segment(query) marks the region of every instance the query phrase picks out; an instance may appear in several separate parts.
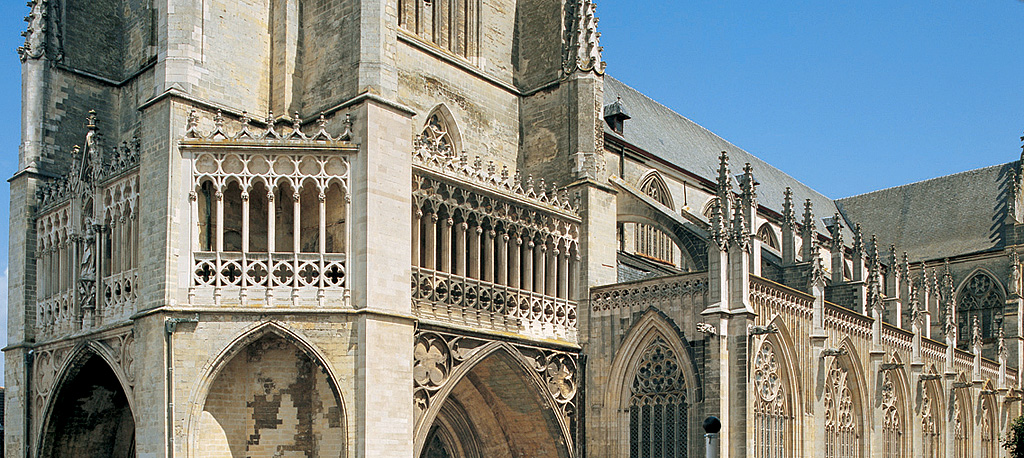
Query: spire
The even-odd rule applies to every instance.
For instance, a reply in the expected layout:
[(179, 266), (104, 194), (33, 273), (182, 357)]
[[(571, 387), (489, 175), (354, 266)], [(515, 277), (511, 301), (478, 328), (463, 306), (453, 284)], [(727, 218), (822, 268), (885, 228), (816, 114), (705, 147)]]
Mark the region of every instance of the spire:
[(570, 44), (563, 62), (563, 70), (566, 75), (573, 73), (578, 70), (584, 72), (593, 71), (598, 74), (604, 74), (606, 64), (602, 59), (603, 48), (599, 44), (600, 33), (597, 29), (599, 20), (596, 16), (596, 4), (591, 0), (577, 0), (565, 11), (571, 18), (571, 29), (567, 31), (570, 35), (567, 40)]
[(831, 228), (831, 239), (832, 237), (831, 250), (834, 252), (842, 253), (843, 245), (843, 240), (842, 231), (843, 227), (840, 214), (838, 212), (833, 215), (833, 224)]
[(753, 168), (749, 162), (744, 164), (742, 178), (740, 183), (743, 203), (748, 206), (756, 206), (756, 197), (757, 199), (756, 189), (757, 183), (753, 174)]
[(795, 225), (796, 221), (794, 208), (793, 195), (792, 191), (790, 187), (786, 187), (784, 194), (783, 224)]
[(720, 155), (720, 162), (719, 171), (717, 179), (717, 196), (723, 208), (723, 213), (728, 214), (731, 209), (730, 204), (732, 193), (732, 187), (729, 174), (728, 155), (725, 151), (722, 151)]
[(816, 229), (814, 221), (813, 204), (809, 198), (805, 200), (801, 235), (803, 242), (803, 247), (801, 251), (802, 256), (802, 260), (807, 261), (811, 260), (812, 254), (816, 247), (814, 242)]

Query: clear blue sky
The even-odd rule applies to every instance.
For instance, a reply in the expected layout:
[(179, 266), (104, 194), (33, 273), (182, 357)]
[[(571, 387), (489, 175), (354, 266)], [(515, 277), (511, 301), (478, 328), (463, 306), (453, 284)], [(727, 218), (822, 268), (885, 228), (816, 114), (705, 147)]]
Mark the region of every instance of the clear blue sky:
[[(605, 56), (610, 74), (785, 171), (828, 196), (836, 198), (1018, 159), (1024, 120), (1024, 3), (1017, 0), (947, 1), (828, 1), (748, 2), (717, 0), (692, 2), (600, 1), (598, 7)], [(20, 67), (15, 50), (22, 42), (24, 2), (10, 2), (8, 13), (0, 16), (0, 79), (6, 89), (0, 91), (0, 176), (9, 177), (15, 173), (20, 132)], [(6, 318), (7, 242), (0, 244), (0, 313)], [(0, 204), (0, 239), (7, 240), (9, 206)], [(9, 186), (0, 186), (0, 200), (8, 201)], [(6, 319), (0, 330), (6, 342)]]

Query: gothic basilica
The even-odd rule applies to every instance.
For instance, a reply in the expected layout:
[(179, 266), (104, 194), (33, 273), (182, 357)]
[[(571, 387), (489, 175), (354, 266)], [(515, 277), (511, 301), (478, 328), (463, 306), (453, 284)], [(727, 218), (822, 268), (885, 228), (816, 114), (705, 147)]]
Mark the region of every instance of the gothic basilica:
[(22, 136), (17, 173), (11, 179), (10, 292), (4, 433), (7, 457), (169, 457), (656, 458), (705, 456), (704, 418), (720, 418), (719, 449), (727, 457), (1005, 457), (999, 441), (1021, 409), (1022, 326), (1021, 267), (1024, 221), (1021, 162), (1008, 150), (1006, 163), (835, 201), (605, 74), (593, 0), (31, 0), (22, 61)]

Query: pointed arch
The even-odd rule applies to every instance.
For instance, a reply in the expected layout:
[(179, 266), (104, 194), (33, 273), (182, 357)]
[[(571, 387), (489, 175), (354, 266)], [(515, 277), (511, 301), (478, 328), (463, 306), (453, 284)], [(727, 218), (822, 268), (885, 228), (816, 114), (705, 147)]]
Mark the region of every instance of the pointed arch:
[[(41, 429), (36, 448), (40, 457), (81, 456), (93, 453), (121, 457), (134, 456), (136, 412), (131, 385), (111, 349), (96, 341), (88, 341), (77, 345), (58, 370), (55, 378), (57, 382), (52, 389), (43, 409)], [(89, 401), (92, 409), (87, 411), (82, 406)]]
[(939, 373), (936, 367), (932, 363), (923, 374), (931, 376), (933, 380), (919, 380), (920, 398), (920, 408), (919, 421), (921, 421), (922, 437), (922, 449), (924, 453), (924, 458), (938, 458), (944, 456), (944, 441), (942, 437), (944, 433), (944, 416), (943, 416), (945, 400), (942, 394), (942, 387), (938, 379)]
[(776, 314), (768, 324), (776, 328), (778, 332), (758, 338), (753, 346), (751, 368), (751, 386), (755, 387), (753, 398), (754, 444), (753, 457), (779, 457), (802, 456), (802, 445), (798, 438), (802, 436), (801, 422), (795, 420), (803, 417), (802, 401), (801, 378), (794, 349), (792, 335), (781, 316)]
[(666, 182), (660, 172), (654, 169), (650, 169), (645, 173), (638, 182), (638, 187), (640, 191), (662, 204), (671, 209), (675, 209), (671, 193)]
[(912, 449), (911, 444), (911, 435), (906, 433), (913, 430), (908, 427), (908, 413), (909, 385), (905, 368), (898, 353), (894, 351), (887, 359), (888, 363), (897, 365), (897, 369), (881, 371), (878, 376), (878, 395), (879, 408), (883, 410), (882, 428), (883, 456), (887, 458), (901, 458)]
[(434, 107), (427, 115), (424, 119), (423, 127), (419, 135), (420, 139), (435, 147), (446, 150), (450, 154), (460, 154), (463, 150), (461, 131), (455, 116), (449, 108), (443, 102)]
[[(948, 411), (948, 420), (952, 425), (954, 452), (953, 456), (956, 458), (967, 458), (972, 456), (972, 451), (971, 447), (973, 435), (973, 426), (970, 413), (972, 412), (971, 399), (965, 394), (966, 388), (958, 388), (954, 387), (950, 392), (950, 399)], [(965, 373), (961, 372), (957, 377), (956, 382), (970, 386)]]
[[(472, 350), (472, 354), (448, 374), (440, 388), (433, 395), (414, 428), (414, 456), (421, 456), (436, 432), (435, 425), (438, 421), (453, 418), (444, 411), (450, 408), (450, 403), (461, 396), (478, 401), (472, 405), (459, 401), (462, 413), (479, 421), (466, 421), (483, 430), (473, 435), (480, 438), (496, 439), (498, 448), (508, 448), (513, 441), (518, 442), (519, 448), (540, 450), (538, 446), (527, 437), (508, 437), (500, 426), (502, 417), (516, 414), (506, 409), (513, 403), (535, 403), (533, 412), (541, 412), (540, 418), (533, 419), (542, 423), (536, 424), (549, 436), (540, 438), (548, 444), (558, 444), (553, 451), (558, 457), (572, 457), (573, 438), (568, 418), (554, 413), (561, 411), (547, 383), (534, 366), (535, 361), (529, 360), (519, 349), (507, 342), (492, 341)], [(522, 384), (519, 391), (504, 389), (495, 391), (487, 378), (487, 374), (496, 374), (507, 386), (507, 377), (517, 377)], [(462, 436), (459, 447), (464, 450), (474, 446)], [(522, 395), (515, 400), (499, 398)], [(471, 452), (462, 456), (472, 458)], [(481, 374), (475, 373), (482, 368)]]
[(758, 238), (763, 242), (763, 246), (770, 248), (777, 251), (781, 251), (781, 246), (775, 233), (774, 229), (770, 223), (764, 222), (757, 231)]
[(957, 346), (973, 351), (972, 344), (973, 333), (971, 327), (975, 316), (979, 319), (983, 341), (983, 356), (991, 358), (995, 356), (997, 335), (1003, 324), (1006, 292), (1002, 283), (992, 272), (984, 268), (975, 268), (958, 286), (955, 293), (957, 311), (958, 327)]
[[(608, 389), (604, 394), (606, 400), (605, 405), (615, 412), (613, 419), (616, 425), (631, 425), (631, 404), (634, 400), (632, 386), (638, 370), (648, 350), (655, 346), (662, 346), (668, 349), (676, 359), (683, 379), (682, 395), (686, 403), (692, 404), (701, 401), (703, 394), (700, 390), (701, 384), (689, 347), (683, 334), (668, 317), (654, 307), (650, 307), (631, 327), (623, 340), (622, 346), (618, 349), (610, 367), (608, 382)], [(630, 429), (624, 427), (611, 428), (615, 433), (613, 449), (614, 456), (630, 456)], [(682, 425), (685, 429), (685, 445), (687, 449), (696, 449), (699, 428), (691, 418), (684, 416)]]
[(857, 351), (849, 337), (844, 337), (838, 348), (847, 350), (845, 355), (832, 357), (827, 370), (824, 389), (825, 441), (824, 457), (829, 458), (851, 458), (864, 456), (865, 444), (865, 434), (864, 379)]
[(998, 408), (994, 396), (986, 393), (995, 393), (995, 387), (991, 380), (986, 380), (979, 395), (978, 402), (977, 419), (976, 423), (979, 428), (979, 444), (982, 458), (998, 458), (1000, 449), (999, 438), (1000, 436), (997, 418)]
[[(320, 422), (329, 428), (341, 430), (322, 436), (342, 441), (340, 445), (332, 444), (328, 448), (338, 450), (340, 458), (347, 455), (347, 411), (335, 371), (325, 354), (305, 336), (279, 322), (269, 320), (254, 323), (240, 332), (213, 357), (201, 370), (201, 374), (190, 393), (187, 426), (188, 446), (186, 452), (188, 456), (201, 456), (204, 451), (227, 451), (231, 446), (227, 431), (212, 428), (216, 416), (208, 411), (210, 396), (221, 383), (244, 384), (249, 365), (240, 358), (245, 351), (247, 359), (262, 358), (268, 353), (286, 351), (291, 347), (299, 352), (293, 354), (295, 359), (288, 359), (277, 367), (294, 367), (299, 373), (294, 387), (288, 397), (293, 398), (303, 395), (319, 396), (318, 401), (322, 408)], [(264, 402), (275, 388), (265, 384), (261, 388), (267, 393), (262, 399), (258, 396), (242, 404), (242, 409)], [(245, 427), (255, 425), (257, 446), (259, 441), (259, 425), (262, 420), (255, 417), (248, 425), (240, 421), (230, 422)], [(317, 419), (306, 419), (313, 429), (317, 426)], [(312, 414), (316, 412), (303, 412), (296, 408), (297, 415)], [(203, 434), (215, 436), (216, 440), (211, 440)], [(282, 383), (280, 378), (269, 383)], [(249, 434), (248, 441), (252, 441), (253, 434)]]

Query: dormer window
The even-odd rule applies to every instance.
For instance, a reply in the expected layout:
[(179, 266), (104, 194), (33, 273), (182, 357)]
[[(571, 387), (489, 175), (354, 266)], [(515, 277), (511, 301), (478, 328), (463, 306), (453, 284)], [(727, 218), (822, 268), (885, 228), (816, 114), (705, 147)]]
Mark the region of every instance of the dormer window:
[(620, 96), (616, 101), (604, 107), (604, 118), (611, 129), (616, 133), (623, 136), (624, 121), (631, 118), (624, 107)]

